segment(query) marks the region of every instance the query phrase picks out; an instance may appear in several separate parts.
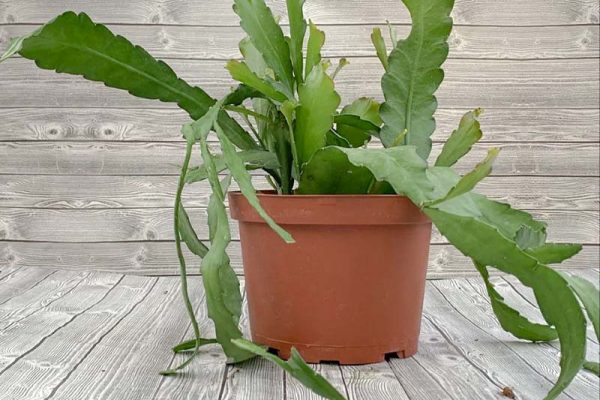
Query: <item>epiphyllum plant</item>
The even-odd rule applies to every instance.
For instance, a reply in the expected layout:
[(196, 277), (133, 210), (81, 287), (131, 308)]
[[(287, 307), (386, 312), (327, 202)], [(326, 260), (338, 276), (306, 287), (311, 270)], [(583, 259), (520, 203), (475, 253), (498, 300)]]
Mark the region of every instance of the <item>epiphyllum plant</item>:
[[(135, 96), (175, 103), (195, 120), (182, 129), (187, 145), (175, 203), (175, 238), (181, 266), (182, 291), (196, 337), (175, 347), (175, 351), (193, 350), (195, 355), (202, 344), (219, 342), (232, 364), (258, 355), (274, 361), (317, 393), (334, 400), (343, 397), (321, 377), (313, 372), (294, 350), (287, 363), (243, 338), (238, 325), (242, 305), (239, 284), (226, 253), (230, 235), (224, 200), (232, 176), (246, 198), (266, 222), (287, 242), (294, 241), (261, 207), (247, 169), (264, 168), (273, 187), (279, 194), (402, 194), (423, 210), (451, 243), (472, 260), (484, 280), (495, 313), (503, 328), (519, 338), (535, 342), (559, 339), (561, 347), (561, 374), (547, 398), (556, 398), (583, 366), (598, 372), (598, 364), (585, 362), (586, 326), (585, 312), (599, 335), (598, 291), (588, 281), (556, 271), (548, 266), (569, 259), (581, 249), (579, 245), (546, 243), (546, 226), (522, 212), (473, 192), (475, 185), (489, 174), (499, 150), (491, 149), (487, 157), (470, 172), (461, 177), (451, 168), (482, 137), (477, 110), (466, 113), (434, 162), (428, 163), (435, 124), (433, 116), (437, 106), (434, 94), (444, 77), (441, 67), (447, 56), (453, 0), (404, 0), (414, 23), (409, 37), (399, 41), (392, 36), (393, 50), (389, 54), (379, 29), (373, 31), (372, 40), (385, 70), (382, 86), (385, 102), (381, 105), (372, 99), (360, 98), (342, 108), (333, 82), (345, 60), (331, 73), (330, 63), (320, 58), (325, 35), (303, 17), (303, 0), (287, 0), (290, 34), (286, 37), (263, 0), (235, 0), (234, 8), (248, 37), (239, 44), (244, 61), (230, 61), (226, 67), (233, 78), (242, 84), (218, 103), (201, 89), (178, 78), (172, 69), (123, 37), (114, 35), (105, 26), (93, 23), (87, 15), (66, 12), (28, 36), (15, 39), (0, 61), (16, 54), (34, 60), (39, 67), (82, 76), (128, 92)], [(532, 323), (504, 302), (488, 278), (488, 268), (511, 274), (533, 290), (546, 324)], [(188, 295), (182, 242), (200, 258), (209, 316), (215, 323), (216, 339), (202, 339)], [(212, 189), (208, 212), (210, 244), (199, 241), (180, 200), (184, 185), (208, 179)], [(215, 131), (223, 154), (213, 155), (206, 144), (209, 131)], [(190, 168), (191, 152), (198, 143), (204, 164)], [(227, 112), (239, 113), (251, 131), (246, 131)], [(365, 148), (370, 140), (380, 141), (384, 148)], [(218, 174), (225, 171), (229, 174), (220, 182)]]

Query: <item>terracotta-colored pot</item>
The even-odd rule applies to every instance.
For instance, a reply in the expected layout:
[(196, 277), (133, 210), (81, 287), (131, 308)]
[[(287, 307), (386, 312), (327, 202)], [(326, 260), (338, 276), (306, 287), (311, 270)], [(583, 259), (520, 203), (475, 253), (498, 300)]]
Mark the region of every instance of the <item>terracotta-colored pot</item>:
[(269, 228), (239, 192), (232, 192), (229, 196), (232, 217), (239, 221), (251, 333), (254, 341), (276, 350), (282, 358), (289, 357), (291, 346), (295, 347), (308, 362), (336, 361), (342, 364), (363, 364), (383, 361), (388, 355), (397, 355), (402, 358), (412, 356), (417, 350), (432, 222), (406, 197), (391, 195), (285, 195), (259, 193), (260, 202), (269, 215), (293, 236), (297, 243), (287, 244)]

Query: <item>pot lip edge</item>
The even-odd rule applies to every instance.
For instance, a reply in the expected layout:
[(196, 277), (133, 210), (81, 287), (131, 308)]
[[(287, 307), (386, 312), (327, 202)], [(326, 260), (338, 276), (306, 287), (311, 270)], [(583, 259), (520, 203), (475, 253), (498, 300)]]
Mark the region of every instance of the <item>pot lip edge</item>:
[[(272, 190), (257, 190), (256, 195), (260, 197), (270, 198), (293, 199), (321, 199), (325, 198), (340, 199), (344, 198), (347, 199), (363, 199), (367, 198), (380, 199), (406, 199), (412, 202), (407, 196), (395, 194), (279, 194)], [(235, 191), (229, 191), (227, 195), (239, 197), (244, 195), (239, 189)]]

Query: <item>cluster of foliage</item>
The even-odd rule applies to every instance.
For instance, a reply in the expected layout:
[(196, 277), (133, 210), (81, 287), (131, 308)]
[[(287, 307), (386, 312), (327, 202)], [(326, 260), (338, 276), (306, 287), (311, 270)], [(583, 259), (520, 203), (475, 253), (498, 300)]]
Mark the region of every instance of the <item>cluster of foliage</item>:
[[(498, 149), (491, 149), (485, 159), (462, 177), (451, 168), (482, 137), (477, 110), (466, 113), (434, 162), (429, 163), (437, 104), (434, 94), (445, 76), (441, 67), (447, 57), (453, 0), (402, 0), (414, 21), (408, 38), (397, 40), (391, 31), (392, 49), (389, 53), (379, 28), (370, 36), (385, 72), (381, 81), (385, 102), (381, 104), (370, 98), (360, 98), (341, 108), (333, 79), (346, 63), (343, 58), (335, 70), (320, 55), (326, 36), (311, 22), (304, 20), (302, 0), (287, 0), (290, 36), (286, 36), (263, 0), (234, 0), (234, 8), (247, 35), (240, 43), (243, 61), (232, 60), (225, 66), (239, 86), (219, 102), (178, 77), (171, 68), (126, 39), (91, 21), (87, 14), (64, 13), (28, 36), (16, 38), (0, 61), (16, 53), (33, 60), (41, 68), (79, 75), (140, 97), (175, 103), (189, 114), (193, 121), (181, 129), (187, 145), (176, 198), (174, 217), (176, 244), (181, 266), (182, 291), (196, 337), (175, 347), (174, 351), (193, 351), (191, 358), (175, 369), (163, 372), (171, 375), (189, 363), (203, 344), (218, 343), (233, 364), (259, 355), (275, 362), (315, 392), (330, 399), (344, 398), (325, 380), (310, 369), (295, 350), (287, 363), (243, 338), (239, 326), (242, 304), (238, 280), (225, 253), (230, 240), (228, 218), (224, 202), (232, 177), (257, 212), (288, 243), (294, 239), (261, 208), (248, 169), (264, 169), (273, 188), (281, 194), (398, 194), (406, 196), (426, 213), (444, 236), (472, 261), (483, 278), (495, 313), (503, 328), (518, 338), (536, 342), (559, 339), (561, 347), (560, 376), (546, 398), (551, 399), (560, 394), (582, 367), (597, 371), (599, 365), (585, 361), (587, 315), (599, 335), (598, 289), (591, 283), (548, 267), (572, 257), (582, 248), (578, 245), (546, 243), (546, 226), (526, 213), (472, 192), (478, 182), (490, 174)], [(546, 324), (533, 323), (507, 304), (489, 280), (489, 267), (514, 276), (533, 290)], [(200, 258), (209, 316), (215, 323), (216, 339), (202, 339), (188, 294), (182, 242)], [(208, 180), (212, 190), (208, 211), (210, 244), (199, 241), (180, 199), (185, 184)], [(212, 130), (220, 141), (221, 154), (212, 154), (206, 140)], [(204, 164), (190, 168), (191, 153), (197, 144)], [(245, 130), (228, 112), (239, 114), (250, 130)], [(384, 146), (366, 148), (371, 140), (380, 142)]]

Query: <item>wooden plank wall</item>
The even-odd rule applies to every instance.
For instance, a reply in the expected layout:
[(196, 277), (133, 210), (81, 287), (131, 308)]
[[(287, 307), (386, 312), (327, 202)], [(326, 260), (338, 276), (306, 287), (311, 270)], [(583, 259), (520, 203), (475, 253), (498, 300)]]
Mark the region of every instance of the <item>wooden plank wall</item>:
[[(153, 275), (177, 274), (171, 222), (171, 212), (178, 168), (184, 153), (178, 127), (187, 120), (185, 114), (165, 104), (132, 98), (127, 94), (73, 77), (39, 70), (30, 61), (15, 57), (0, 66), (0, 264), (75, 269), (91, 269)], [(480, 186), (482, 192), (528, 210), (549, 224), (552, 241), (578, 241), (585, 245), (582, 253), (566, 264), (570, 268), (597, 267), (599, 262), (599, 143), (599, 13), (597, 0), (504, 0), (456, 0), (450, 57), (446, 67), (446, 81), (440, 90), (435, 152), (466, 110), (481, 106), (486, 109), (482, 122), (486, 139), (461, 166), (465, 169), (483, 157), (486, 149), (495, 145), (503, 149), (493, 176)], [(9, 38), (30, 31), (64, 10), (83, 11), (166, 61), (185, 79), (200, 85), (216, 96), (222, 95), (233, 85), (223, 67), (225, 59), (238, 56), (237, 43), (243, 35), (229, 1), (153, 0), (54, 1), (36, 0), (0, 0), (0, 47), (5, 47)], [(390, 21), (402, 36), (409, 31), (409, 18), (398, 0), (307, 0), (307, 14), (327, 32), (326, 55), (334, 60), (345, 55), (352, 62), (338, 77), (338, 86), (345, 102), (363, 94), (381, 99), (379, 80), (382, 71), (369, 42), (370, 29)], [(436, 232), (431, 252), (430, 278), (472, 273), (472, 266)], [(208, 187), (199, 185), (189, 188), (185, 200), (203, 238)], [(231, 247), (232, 261), (240, 272), (240, 244), (236, 240)], [(275, 12), (283, 16), (284, 0), (270, 1)]]

